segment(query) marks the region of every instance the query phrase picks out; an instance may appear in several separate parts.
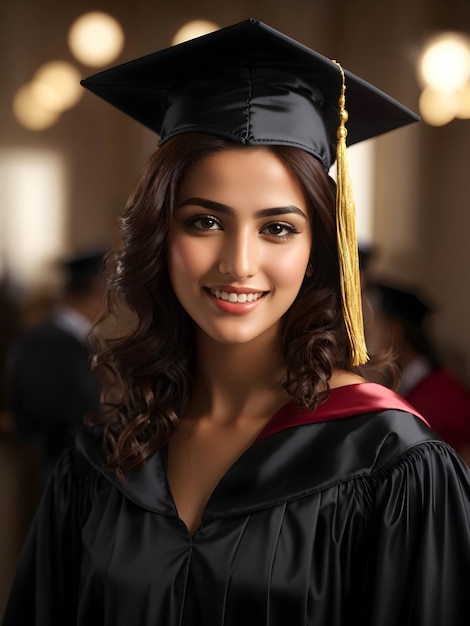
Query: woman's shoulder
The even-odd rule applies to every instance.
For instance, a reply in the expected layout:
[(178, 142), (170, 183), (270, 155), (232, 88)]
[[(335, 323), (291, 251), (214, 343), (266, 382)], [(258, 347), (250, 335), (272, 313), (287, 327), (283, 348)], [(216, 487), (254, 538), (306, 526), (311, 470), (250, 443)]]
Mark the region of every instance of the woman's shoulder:
[(48, 483), (46, 490), (49, 496), (71, 506), (77, 504), (81, 506), (86, 504), (103, 479), (103, 475), (99, 470), (100, 445), (93, 437), (80, 433), (77, 437), (73, 445), (64, 450), (57, 462)]

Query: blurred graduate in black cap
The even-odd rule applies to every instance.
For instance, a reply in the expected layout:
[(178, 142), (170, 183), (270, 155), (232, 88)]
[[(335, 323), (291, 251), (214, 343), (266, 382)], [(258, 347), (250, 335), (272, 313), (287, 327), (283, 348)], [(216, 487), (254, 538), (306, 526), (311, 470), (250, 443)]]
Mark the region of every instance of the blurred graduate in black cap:
[(433, 309), (416, 290), (410, 290), (394, 284), (378, 283), (372, 287), (375, 310), (382, 316), (384, 340), (390, 343), (396, 351), (401, 371), (401, 382), (397, 391), (413, 405), (426, 419), (434, 430), (458, 452), (470, 465), (470, 395), (467, 389), (443, 363), (437, 354), (430, 337), (429, 328), (429, 319)]
[(84, 428), (84, 418), (87, 411), (97, 410), (99, 402), (99, 384), (91, 372), (88, 334), (93, 324), (104, 310), (105, 284), (101, 274), (104, 253), (99, 249), (65, 259), (60, 262), (63, 278), (63, 293), (58, 307), (45, 321), (24, 334), (14, 347), (10, 365), (11, 395), (11, 408), (20, 436), (38, 447), (43, 466), (42, 482), (46, 481), (59, 456), (72, 442), (78, 431)]
[[(128, 331), (98, 345), (94, 361), (105, 391), (101, 415), (91, 420), (95, 430), (61, 458), (21, 558), (4, 625), (31, 624), (210, 626), (280, 625), (458, 626), (469, 616), (470, 472), (454, 450), (435, 435), (416, 411), (394, 392), (365, 380), (367, 356), (363, 331), (354, 213), (347, 171), (345, 146), (417, 120), (409, 110), (331, 61), (262, 23), (250, 20), (100, 73), (84, 81), (85, 86), (160, 134), (160, 143), (121, 217), (122, 241), (108, 263), (108, 312), (118, 316), (128, 309), (135, 317)], [(327, 172), (337, 160), (337, 188)]]

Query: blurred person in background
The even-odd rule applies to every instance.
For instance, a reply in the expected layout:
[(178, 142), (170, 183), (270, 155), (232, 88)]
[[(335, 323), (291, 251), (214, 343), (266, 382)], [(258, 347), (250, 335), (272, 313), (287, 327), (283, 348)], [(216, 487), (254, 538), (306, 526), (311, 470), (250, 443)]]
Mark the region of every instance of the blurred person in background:
[(36, 508), (39, 494), (38, 483), (37, 454), (31, 445), (23, 440), (18, 434), (10, 407), (10, 391), (7, 372), (9, 356), (13, 345), (24, 331), (24, 317), (20, 294), (22, 290), (6, 270), (0, 277), (0, 488), (1, 502), (0, 525), (0, 620), (6, 604), (18, 557)]
[(394, 352), (388, 343), (384, 343), (381, 325), (377, 323), (377, 313), (374, 306), (374, 278), (373, 265), (378, 255), (378, 250), (374, 245), (361, 243), (358, 248), (358, 255), (360, 282), (362, 298), (362, 310), (365, 339), (369, 355), (373, 355), (376, 361), (381, 361), (388, 364), (387, 367), (377, 368), (368, 375), (368, 379), (392, 389), (396, 390), (399, 384), (400, 376), (400, 369)]
[(44, 470), (43, 481), (47, 478), (59, 455), (72, 441), (77, 432), (83, 428), (83, 421), (86, 413), (97, 408), (99, 401), (99, 385), (91, 371), (89, 360), (88, 332), (102, 311), (104, 302), (104, 281), (100, 274), (103, 257), (103, 251), (94, 251), (64, 260), (63, 265), (65, 280), (63, 295), (59, 304), (49, 317), (39, 325), (26, 332), (13, 347), (9, 375), (11, 386), (11, 408), (16, 425), (21, 437), (37, 446)]
[(22, 327), (21, 322), (19, 298), (12, 282), (6, 274), (2, 276), (0, 270), (0, 431), (9, 431), (11, 423), (8, 402), (9, 395), (7, 379), (7, 364), (12, 345), (17, 339), (21, 332)]
[(377, 249), (371, 244), (361, 243), (358, 247), (358, 257), (361, 289), (363, 296), (367, 291), (372, 281), (371, 272), (371, 266), (377, 255)]
[(442, 363), (432, 342), (429, 331), (429, 323), (432, 309), (422, 296), (418, 295), (416, 290), (406, 289), (394, 284), (378, 283), (369, 291), (377, 317), (375, 321), (376, 338), (378, 329), (383, 341), (395, 349), (401, 372), (401, 381), (397, 391), (425, 417), (435, 432), (447, 442), (470, 464), (470, 393), (452, 371)]

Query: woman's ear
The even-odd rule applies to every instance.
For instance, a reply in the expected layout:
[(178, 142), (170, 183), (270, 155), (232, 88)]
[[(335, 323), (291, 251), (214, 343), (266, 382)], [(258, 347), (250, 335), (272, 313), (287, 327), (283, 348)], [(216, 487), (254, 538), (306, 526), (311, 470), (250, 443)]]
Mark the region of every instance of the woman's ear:
[(305, 275), (306, 278), (310, 278), (313, 274), (313, 264), (311, 263), (310, 262), (307, 266), (306, 270)]

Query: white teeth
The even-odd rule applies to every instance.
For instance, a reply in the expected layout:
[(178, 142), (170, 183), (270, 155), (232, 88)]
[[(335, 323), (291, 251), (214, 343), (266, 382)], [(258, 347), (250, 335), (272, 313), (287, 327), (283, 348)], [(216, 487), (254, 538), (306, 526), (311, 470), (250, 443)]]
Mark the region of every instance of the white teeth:
[(242, 293), (238, 294), (234, 292), (221, 291), (217, 289), (211, 289), (211, 294), (217, 298), (226, 301), (233, 303), (240, 303), (251, 302), (260, 298), (263, 294), (263, 292), (253, 293)]

